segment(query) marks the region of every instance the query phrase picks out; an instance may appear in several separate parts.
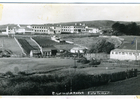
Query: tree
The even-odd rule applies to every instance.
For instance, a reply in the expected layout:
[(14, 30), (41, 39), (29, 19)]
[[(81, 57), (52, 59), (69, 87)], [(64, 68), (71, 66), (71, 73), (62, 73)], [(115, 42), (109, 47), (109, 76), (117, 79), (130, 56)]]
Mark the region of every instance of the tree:
[(115, 35), (120, 35), (124, 34), (129, 35), (140, 35), (140, 29), (138, 25), (134, 22), (130, 23), (126, 25), (125, 24), (121, 24), (118, 22), (114, 23), (112, 26), (114, 36)]
[(105, 39), (100, 39), (102, 40), (97, 41), (97, 43), (92, 45), (92, 46), (89, 51), (91, 53), (102, 53), (100, 52), (110, 53), (111, 50), (115, 48), (115, 45), (114, 44), (109, 42)]

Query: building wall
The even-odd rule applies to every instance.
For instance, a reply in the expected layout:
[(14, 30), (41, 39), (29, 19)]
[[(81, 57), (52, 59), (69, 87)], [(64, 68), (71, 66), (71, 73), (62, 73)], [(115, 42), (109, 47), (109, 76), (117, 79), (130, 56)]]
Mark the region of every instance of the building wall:
[(61, 29), (62, 32), (77, 33), (82, 32), (86, 32), (86, 29), (83, 27), (70, 26), (63, 26)]
[(103, 60), (109, 59), (109, 54), (101, 53), (95, 53), (97, 54), (93, 53), (88, 53), (84, 55), (85, 58), (86, 56), (87, 60), (94, 59), (105, 59)]
[(44, 33), (48, 34), (48, 27), (44, 26), (32, 26), (32, 31), (35, 33)]
[(84, 49), (81, 48), (77, 49), (79, 48), (73, 48), (69, 51), (72, 53), (84, 53)]
[(54, 27), (54, 30), (55, 34), (61, 34), (61, 27)]
[(97, 28), (88, 28), (87, 27), (86, 32), (93, 33), (98, 33), (100, 30)]
[(136, 51), (130, 52), (127, 51), (127, 52), (122, 51), (124, 52), (120, 51), (111, 51), (110, 55), (110, 59), (123, 60), (140, 60), (140, 52), (136, 53)]

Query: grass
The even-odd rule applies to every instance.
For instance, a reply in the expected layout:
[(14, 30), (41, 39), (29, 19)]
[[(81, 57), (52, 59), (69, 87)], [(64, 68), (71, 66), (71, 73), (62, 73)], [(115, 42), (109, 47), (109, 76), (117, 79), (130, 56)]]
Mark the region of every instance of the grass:
[(81, 90), (79, 91), (84, 91), (85, 92), (85, 96), (88, 92), (89, 91), (109, 91), (110, 92), (109, 95), (139, 95), (140, 91), (139, 86), (140, 88), (140, 75), (136, 76), (138, 77), (135, 77), (128, 79), (115, 82), (111, 82), (111, 83), (100, 86), (90, 88)]
[(1, 58), (0, 61), (1, 61), (0, 64), (0, 73), (4, 73), (8, 71), (15, 72), (15, 67), (17, 67), (19, 71), (23, 71), (36, 72), (53, 70), (58, 68), (62, 68), (69, 67), (74, 65), (74, 61), (73, 59), (69, 59), (53, 58), (19, 58), (21, 59), (17, 58)]
[(2, 40), (4, 44), (4, 48), (12, 51), (13, 53), (13, 54), (17, 55), (21, 55), (22, 53), (21, 49), (20, 48), (14, 39), (15, 38), (7, 37), (0, 37), (0, 40), (1, 44), (0, 45), (2, 45)]
[(29, 55), (31, 50), (37, 50), (37, 49), (31, 46), (26, 40), (27, 39), (17, 39), (18, 41), (19, 42), (26, 53), (28, 55)]
[[(34, 75), (29, 75), (29, 76), (22, 74), (15, 75), (10, 72), (6, 72), (5, 75), (5, 76), (9, 76), (7, 78), (3, 78), (0, 85), (0, 94), (3, 95), (52, 95), (52, 92), (70, 92), (71, 90), (75, 92), (79, 90), (84, 89), (91, 87), (104, 85), (108, 84), (109, 80), (114, 81), (116, 81), (126, 79), (127, 74), (124, 74), (127, 72), (122, 72), (111, 74), (106, 74), (90, 75), (86, 73), (77, 72), (75, 73), (70, 73), (56, 74), (40, 75), (42, 76)], [(135, 76), (133, 76), (128, 77), (131, 78)]]
[(82, 38), (66, 38), (67, 41), (70, 41), (75, 43), (76, 44), (80, 44), (80, 45), (88, 47), (88, 48), (92, 46), (91, 45), (96, 43), (98, 40), (98, 38), (94, 37), (86, 37)]
[[(101, 83), (97, 84), (98, 82), (93, 81), (93, 77), (86, 74), (81, 73), (83, 74), (78, 73), (73, 77), (67, 75), (69, 74), (65, 74), (65, 76), (53, 75), (55, 74), (46, 76), (45, 75), (41, 76), (19, 76), (11, 77), (7, 79), (4, 79), (3, 83), (0, 84), (1, 89), (0, 90), (0, 94), (3, 95), (51, 95), (53, 91), (58, 92), (69, 92), (71, 87), (73, 91), (76, 91), (80, 89), (87, 88), (94, 84), (97, 85), (98, 85)], [(71, 82), (72, 80), (72, 84)]]

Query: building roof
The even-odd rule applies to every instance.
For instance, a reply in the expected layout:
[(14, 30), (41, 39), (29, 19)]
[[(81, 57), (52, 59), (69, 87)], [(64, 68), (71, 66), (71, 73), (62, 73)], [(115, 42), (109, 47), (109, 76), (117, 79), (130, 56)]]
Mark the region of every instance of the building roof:
[[(115, 49), (111, 51), (118, 52), (136, 52), (136, 50), (126, 49)], [(137, 50), (137, 52), (140, 52), (140, 50)]]
[(47, 51), (54, 50), (58, 50), (53, 46), (49, 46), (41, 49), (43, 50), (41, 51)]
[(48, 25), (42, 24), (33, 24), (29, 26), (45, 26), (46, 27)]
[(59, 44), (54, 46), (59, 50), (68, 50), (72, 49), (75, 45), (71, 44), (62, 44), (64, 45)]
[(40, 50), (31, 50), (33, 54), (34, 53), (40, 53)]
[(74, 47), (71, 49), (76, 50), (84, 50), (86, 48), (80, 47)]
[(33, 29), (26, 27), (19, 27), (15, 29), (18, 29), (16, 30), (21, 29), (25, 29), (25, 31), (31, 31)]

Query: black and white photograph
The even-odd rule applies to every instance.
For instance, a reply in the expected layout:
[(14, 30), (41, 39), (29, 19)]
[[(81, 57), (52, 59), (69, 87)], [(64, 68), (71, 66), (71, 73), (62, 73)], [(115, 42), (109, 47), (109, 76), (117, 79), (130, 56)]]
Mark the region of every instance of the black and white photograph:
[(1, 3), (0, 6), (0, 95), (7, 96), (55, 96), (96, 96), (119, 95), (140, 95), (140, 4), (84, 4), (50, 3), (46, 4), (42, 3)]

